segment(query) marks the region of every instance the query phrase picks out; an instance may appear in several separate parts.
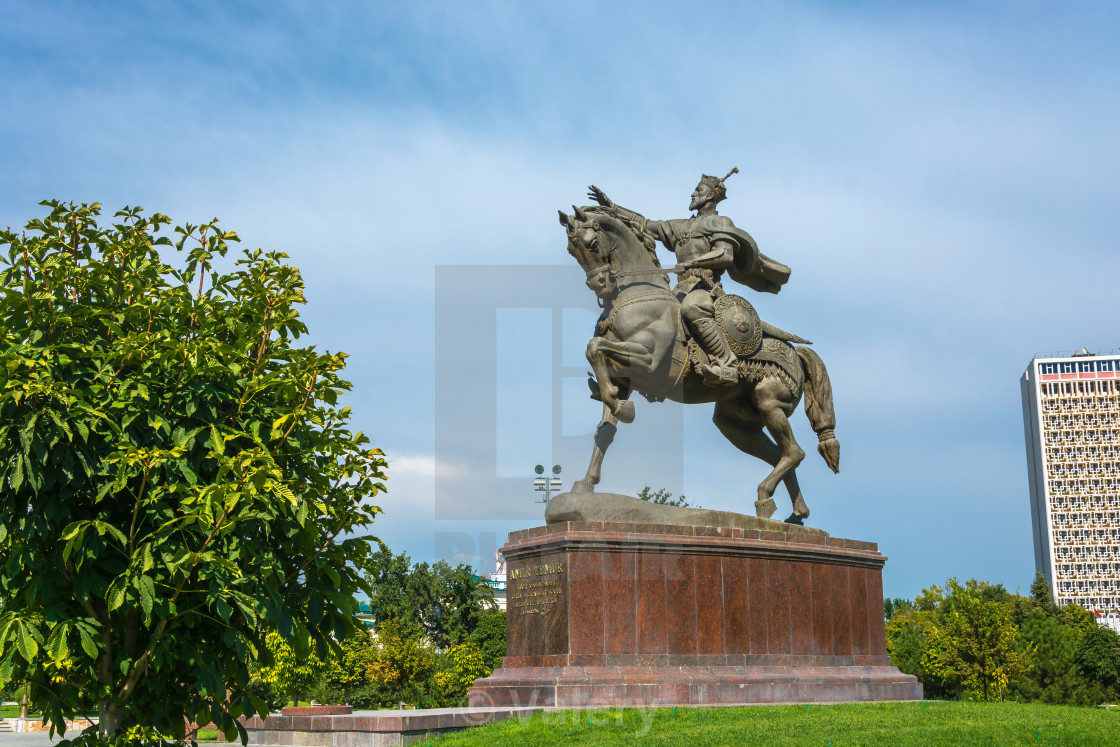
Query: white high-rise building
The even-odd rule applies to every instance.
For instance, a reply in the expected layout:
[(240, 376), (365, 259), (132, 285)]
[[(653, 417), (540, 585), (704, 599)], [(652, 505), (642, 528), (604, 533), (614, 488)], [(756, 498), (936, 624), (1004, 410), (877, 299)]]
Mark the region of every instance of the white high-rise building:
[(1096, 612), (1104, 623), (1120, 632), (1120, 354), (1093, 354), (1086, 350), (1071, 355), (1034, 358), (1021, 379), (1036, 567), (1047, 577), (1056, 604), (1076, 603)]

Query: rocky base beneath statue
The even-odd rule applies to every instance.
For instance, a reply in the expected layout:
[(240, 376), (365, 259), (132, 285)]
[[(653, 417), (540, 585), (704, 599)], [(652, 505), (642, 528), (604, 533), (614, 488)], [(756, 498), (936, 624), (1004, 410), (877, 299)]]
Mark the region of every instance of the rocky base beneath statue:
[(507, 653), (501, 669), (475, 683), (469, 694), (470, 706), (582, 706), (727, 704), (922, 699), (922, 684), (891, 666), (885, 645), (881, 572), (885, 560), (875, 544), (802, 531), (780, 531), (727, 527), (563, 521), (511, 534), (502, 552), (507, 562)]
[(855, 701), (881, 701), (922, 700), (923, 693), (921, 683), (891, 666), (791, 667), (776, 666), (744, 667), (533, 667), (496, 670), (490, 677), (476, 681), (470, 693), (471, 706), (580, 708), (589, 707), (642, 707), (850, 702)]
[[(568, 492), (553, 496), (546, 509), (545, 518), (548, 524), (571, 522), (597, 522), (633, 525), (661, 525), (785, 532), (829, 536), (821, 529), (802, 525), (800, 517), (793, 523), (732, 512), (659, 504), (620, 494), (590, 492)], [(775, 501), (769, 500), (771, 513)]]

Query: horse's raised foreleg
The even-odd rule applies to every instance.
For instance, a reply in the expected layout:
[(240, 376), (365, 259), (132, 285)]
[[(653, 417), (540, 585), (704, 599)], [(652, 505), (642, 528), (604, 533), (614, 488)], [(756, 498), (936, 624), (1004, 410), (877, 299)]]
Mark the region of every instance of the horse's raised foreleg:
[(780, 481), (785, 481), (793, 503), (793, 512), (787, 521), (793, 523), (799, 523), (810, 514), (796, 480), (795, 469), (803, 461), (805, 454), (797, 442), (788, 419), (797, 402), (791, 400), (789, 391), (785, 384), (776, 379), (765, 379), (754, 388), (755, 404), (780, 453), (779, 458), (772, 471), (758, 486), (756, 508), (760, 517), (766, 509), (772, 514), (775, 509), (773, 495)]
[(617, 428), (618, 418), (610, 412), (608, 407), (604, 405), (602, 418), (595, 432), (593, 451), (590, 463), (585, 477), (574, 483), (571, 492), (593, 492), (595, 486), (600, 480), (602, 463), (607, 449), (613, 441)]
[(587, 347), (586, 355), (600, 388), (600, 393), (603, 403), (618, 420), (627, 423), (633, 422), (635, 414), (633, 403), (619, 397), (619, 387), (612, 382), (608, 362), (608, 358), (614, 361), (621, 366), (647, 370), (653, 366), (653, 353), (648, 347), (639, 343), (627, 341), (615, 341), (602, 337), (595, 337), (590, 340)]

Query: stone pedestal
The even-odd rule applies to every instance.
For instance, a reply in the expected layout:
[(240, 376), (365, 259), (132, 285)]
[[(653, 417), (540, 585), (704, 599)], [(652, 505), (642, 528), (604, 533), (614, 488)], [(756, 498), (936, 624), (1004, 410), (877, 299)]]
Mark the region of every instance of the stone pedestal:
[(501, 669), (475, 683), (468, 696), (471, 706), (630, 706), (922, 699), (921, 683), (891, 666), (885, 648), (881, 570), (885, 561), (875, 544), (808, 533), (705, 527), (564, 522), (511, 534), (503, 552), (507, 565), (508, 649)]

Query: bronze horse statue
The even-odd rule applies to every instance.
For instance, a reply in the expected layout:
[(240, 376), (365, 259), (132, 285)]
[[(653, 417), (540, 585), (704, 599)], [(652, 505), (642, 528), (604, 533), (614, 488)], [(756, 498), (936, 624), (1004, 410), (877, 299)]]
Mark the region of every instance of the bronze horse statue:
[(651, 238), (642, 236), (642, 227), (608, 207), (573, 208), (574, 215), (559, 214), (568, 236), (568, 250), (579, 263), (604, 310), (585, 354), (593, 370), (592, 396), (603, 402), (603, 414), (595, 434), (593, 453), (586, 475), (574, 484), (571, 492), (592, 492), (599, 481), (603, 458), (616, 432), (618, 422), (631, 423), (636, 413), (629, 396), (635, 390), (654, 402), (666, 399), (686, 404), (715, 402), (713, 421), (724, 436), (739, 449), (774, 467), (757, 487), (756, 515), (769, 519), (777, 509), (773, 497), (779, 481), (784, 482), (794, 508), (786, 522), (800, 524), (810, 515), (794, 471), (806, 455), (795, 439), (789, 419), (804, 394), (806, 414), (819, 440), (818, 450), (833, 471), (838, 473), (839, 445), (834, 436), (835, 419), (830, 382), (823, 360), (812, 350), (789, 342), (808, 342), (762, 323), (748, 302), (736, 296), (724, 295), (717, 302), (717, 307), (728, 308), (740, 330), (750, 330), (751, 340), (740, 347), (737, 384), (715, 387), (705, 383), (700, 371), (703, 354), (691, 340), (680, 318), (680, 303), (669, 287), (668, 272), (660, 267)]

